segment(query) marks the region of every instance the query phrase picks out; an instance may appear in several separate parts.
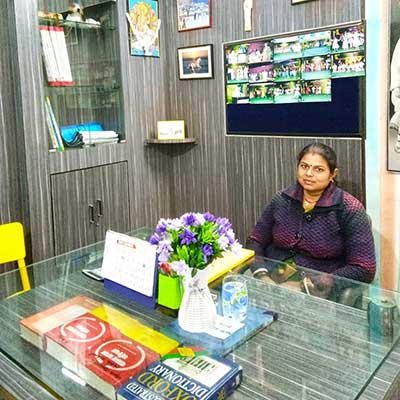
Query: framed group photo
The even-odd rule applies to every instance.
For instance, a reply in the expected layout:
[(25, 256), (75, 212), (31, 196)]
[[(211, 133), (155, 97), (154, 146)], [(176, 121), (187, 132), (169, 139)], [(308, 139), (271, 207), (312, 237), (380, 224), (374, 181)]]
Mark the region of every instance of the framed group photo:
[(212, 44), (207, 44), (207, 45), (187, 47), (178, 49), (178, 61), (179, 79), (183, 80), (192, 79), (208, 79), (213, 78), (213, 55), (212, 53), (213, 49)]
[(192, 30), (196, 29), (211, 28), (211, 19), (212, 9), (211, 0), (176, 0), (177, 7), (178, 27), (179, 32)]

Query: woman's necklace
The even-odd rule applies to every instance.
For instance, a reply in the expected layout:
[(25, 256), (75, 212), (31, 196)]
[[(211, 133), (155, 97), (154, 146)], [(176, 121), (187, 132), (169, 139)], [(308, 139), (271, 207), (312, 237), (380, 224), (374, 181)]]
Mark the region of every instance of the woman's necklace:
[(305, 197), (303, 197), (303, 203), (306, 205), (311, 205), (317, 203), (318, 200), (314, 200), (308, 199)]

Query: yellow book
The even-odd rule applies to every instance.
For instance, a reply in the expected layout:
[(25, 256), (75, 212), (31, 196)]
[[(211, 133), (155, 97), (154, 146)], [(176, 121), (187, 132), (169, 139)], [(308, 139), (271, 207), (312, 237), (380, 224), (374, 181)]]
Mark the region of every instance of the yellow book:
[(224, 252), (222, 257), (216, 259), (210, 264), (209, 269), (209, 273), (208, 284), (214, 281), (234, 268), (238, 266), (249, 259), (255, 255), (254, 250), (242, 248), (240, 254), (236, 254), (231, 251)]
[(138, 342), (163, 356), (178, 346), (178, 342), (145, 325), (128, 315), (114, 308), (104, 304), (104, 305), (89, 311), (90, 313), (113, 326), (126, 336)]

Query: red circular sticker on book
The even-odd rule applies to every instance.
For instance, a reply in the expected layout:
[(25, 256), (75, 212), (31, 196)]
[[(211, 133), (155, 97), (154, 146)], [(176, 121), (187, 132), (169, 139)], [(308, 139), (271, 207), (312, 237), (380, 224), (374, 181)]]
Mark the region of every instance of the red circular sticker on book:
[(103, 336), (106, 330), (105, 324), (101, 321), (96, 318), (92, 317), (87, 317), (85, 316), (76, 318), (62, 325), (60, 329), (61, 334), (63, 338), (69, 341), (74, 342), (83, 343), (95, 341)]
[(123, 371), (134, 369), (144, 364), (146, 357), (145, 351), (138, 345), (128, 340), (118, 339), (105, 342), (95, 349), (96, 361), (104, 367), (110, 370)]

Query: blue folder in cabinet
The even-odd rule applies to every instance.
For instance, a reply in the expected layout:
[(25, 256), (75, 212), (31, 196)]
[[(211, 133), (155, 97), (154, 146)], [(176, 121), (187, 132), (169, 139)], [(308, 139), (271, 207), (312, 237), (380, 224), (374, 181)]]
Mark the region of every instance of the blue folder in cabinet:
[(272, 323), (274, 319), (270, 312), (265, 309), (262, 309), (251, 305), (248, 310), (246, 319), (241, 323), (244, 325), (224, 339), (205, 333), (193, 333), (183, 330), (179, 325), (177, 319), (164, 328), (161, 329), (162, 333), (180, 342), (180, 344), (185, 346), (196, 345), (200, 346), (207, 350), (211, 355), (224, 356)]

